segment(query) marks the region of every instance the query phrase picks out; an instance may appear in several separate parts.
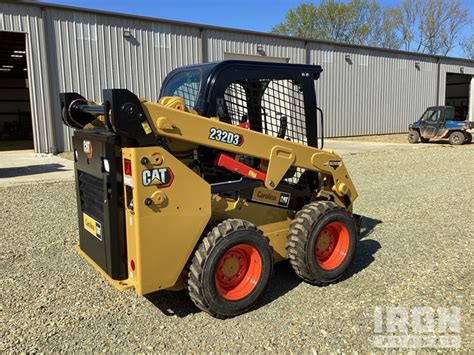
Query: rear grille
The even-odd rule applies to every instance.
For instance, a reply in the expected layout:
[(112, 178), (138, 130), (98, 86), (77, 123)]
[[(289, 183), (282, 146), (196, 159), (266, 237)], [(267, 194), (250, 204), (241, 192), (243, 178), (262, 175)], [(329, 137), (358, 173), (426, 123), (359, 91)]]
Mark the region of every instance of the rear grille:
[(100, 222), (104, 222), (103, 189), (103, 181), (95, 177), (90, 175), (83, 172), (79, 172), (79, 188), (82, 210)]

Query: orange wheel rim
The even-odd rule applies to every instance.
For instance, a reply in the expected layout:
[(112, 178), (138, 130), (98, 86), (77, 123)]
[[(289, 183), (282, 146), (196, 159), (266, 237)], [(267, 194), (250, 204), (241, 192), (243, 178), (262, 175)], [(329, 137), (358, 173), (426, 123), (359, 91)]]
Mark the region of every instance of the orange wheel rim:
[(339, 222), (331, 222), (325, 226), (320, 232), (316, 240), (315, 252), (317, 261), (320, 267), (326, 270), (331, 270), (340, 266), (346, 258), (349, 248), (350, 243), (349, 232), (345, 225)]
[(216, 286), (218, 293), (225, 299), (233, 301), (239, 300), (247, 296), (253, 291), (260, 280), (262, 272), (262, 259), (257, 249), (247, 244), (239, 244), (227, 250), (218, 262), (214, 273)]

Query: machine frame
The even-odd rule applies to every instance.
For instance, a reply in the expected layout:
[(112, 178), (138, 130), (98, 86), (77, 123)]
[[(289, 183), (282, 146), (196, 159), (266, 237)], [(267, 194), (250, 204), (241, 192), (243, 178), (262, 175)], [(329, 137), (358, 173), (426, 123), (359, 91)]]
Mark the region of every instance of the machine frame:
[[(207, 252), (205, 234), (211, 235), (211, 241), (216, 242), (223, 237), (216, 228), (236, 228), (236, 233), (265, 237), (272, 249), (272, 260), (279, 261), (289, 257), (288, 235), (298, 242), (293, 226), (296, 220), (302, 221), (317, 210), (307, 204), (320, 201), (325, 216), (341, 214), (351, 225), (343, 238), (351, 238), (351, 260), (355, 252), (356, 233), (352, 203), (359, 195), (340, 156), (322, 147), (322, 112), (317, 106), (313, 84), (323, 70), (318, 66), (260, 63), (254, 62), (226, 61), (181, 68), (170, 73), (163, 85), (160, 102), (149, 102), (124, 89), (108, 89), (103, 92), (104, 101), (100, 104), (86, 99), (76, 93), (61, 93), (62, 119), (65, 124), (77, 129), (73, 137), (80, 230), (80, 245), (77, 250), (117, 288), (121, 290), (133, 287), (140, 295), (165, 289), (180, 290), (185, 286), (190, 263), (200, 268), (199, 251)], [(281, 96), (291, 92), (304, 98), (296, 101), (283, 100), (282, 110), (291, 114), (281, 113), (278, 120), (268, 115), (261, 103), (267, 89), (272, 85)], [(242, 115), (240, 111), (231, 120), (227, 89), (236, 83), (241, 86), (244, 99), (236, 102), (249, 114)], [(194, 93), (176, 97), (176, 78), (184, 72), (184, 82), (194, 89)], [(273, 102), (268, 110), (274, 113), (279, 109)], [(293, 103), (299, 105), (297, 110), (289, 111), (288, 106)], [(318, 111), (321, 119), (318, 138)], [(298, 131), (292, 131), (292, 124), (298, 125)], [(291, 262), (300, 263), (294, 254)], [(277, 87), (283, 81), (285, 88)], [(330, 222), (338, 226), (343, 222)], [(199, 72), (199, 81), (194, 75)]]

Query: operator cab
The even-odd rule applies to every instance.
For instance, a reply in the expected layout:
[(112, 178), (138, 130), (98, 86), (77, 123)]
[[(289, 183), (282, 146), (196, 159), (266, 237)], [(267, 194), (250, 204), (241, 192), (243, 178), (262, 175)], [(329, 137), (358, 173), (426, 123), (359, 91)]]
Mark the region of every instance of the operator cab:
[[(317, 106), (314, 81), (318, 79), (322, 71), (321, 66), (296, 64), (230, 60), (226, 61), (193, 65), (175, 69), (165, 78), (159, 97), (178, 96), (184, 98), (187, 107), (193, 109), (200, 115), (206, 117), (216, 117), (223, 122), (301, 144), (322, 148), (324, 143), (323, 130), (323, 112)], [(281, 183), (299, 191), (302, 196), (317, 185), (318, 175), (299, 168), (291, 168)], [(229, 173), (213, 167), (216, 158), (214, 150), (200, 146), (198, 150), (199, 159), (207, 168), (203, 169), (206, 180), (215, 183), (240, 178), (236, 175), (229, 177)], [(261, 170), (266, 163), (249, 156), (239, 156), (238, 161), (254, 169)], [(318, 128), (318, 112), (321, 125)]]
[[(318, 79), (322, 70), (321, 66), (294, 64), (259, 62), (230, 60), (182, 67), (173, 71), (165, 78), (160, 96), (178, 96), (183, 97), (188, 107), (197, 111), (201, 116), (210, 117), (217, 117), (224, 122), (314, 147), (318, 147), (318, 141), (317, 112), (323, 113), (317, 108), (314, 86), (314, 80)], [(319, 133), (322, 137), (322, 126)]]

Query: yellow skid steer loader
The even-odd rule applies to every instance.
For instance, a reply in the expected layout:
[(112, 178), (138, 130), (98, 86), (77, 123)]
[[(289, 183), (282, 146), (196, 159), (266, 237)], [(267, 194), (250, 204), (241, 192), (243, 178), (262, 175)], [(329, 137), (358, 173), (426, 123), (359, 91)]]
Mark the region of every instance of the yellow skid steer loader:
[(341, 157), (323, 148), (323, 113), (317, 105), (314, 86), (322, 71), (321, 66), (240, 61), (225, 61), (184, 67), (171, 72), (163, 82), (159, 102), (144, 101), (125, 89), (104, 90), (102, 104), (89, 101), (76, 93), (61, 93), (62, 120), (65, 124), (76, 129), (73, 138), (79, 224), (79, 252), (118, 289), (134, 288), (139, 295), (162, 290), (180, 290), (186, 287), (195, 305), (215, 317), (224, 318), (241, 314), (254, 306), (269, 284), (275, 262), (288, 259), (297, 275), (313, 285), (323, 285), (339, 280), (354, 258), (359, 232), (358, 217), (351, 212), (357, 193)]

